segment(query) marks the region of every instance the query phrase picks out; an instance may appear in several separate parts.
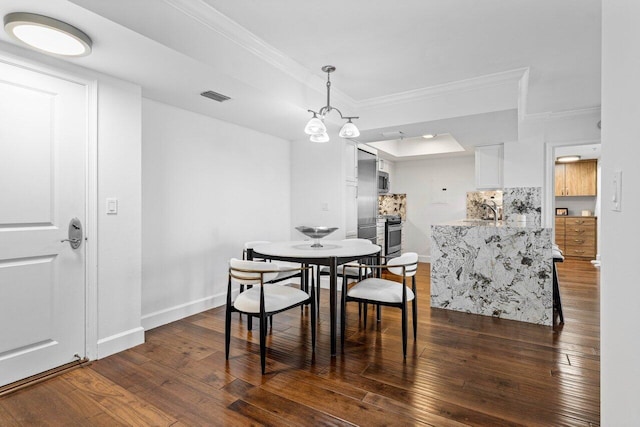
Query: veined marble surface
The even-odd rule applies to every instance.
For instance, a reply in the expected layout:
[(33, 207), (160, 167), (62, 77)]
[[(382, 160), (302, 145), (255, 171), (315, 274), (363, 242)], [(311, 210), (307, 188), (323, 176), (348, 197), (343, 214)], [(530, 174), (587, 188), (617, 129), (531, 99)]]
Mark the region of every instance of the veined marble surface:
[(462, 223), (458, 225), (433, 225), (431, 243), (431, 307), (441, 308), (552, 326), (553, 316), (552, 283), (551, 229), (530, 227), (490, 226)]
[(472, 192), (467, 192), (466, 201), (466, 215), (467, 219), (481, 219), (487, 216), (486, 208), (481, 205), (486, 202), (494, 201), (499, 208), (502, 208), (503, 204), (503, 195), (502, 191), (476, 191)]
[(541, 187), (516, 187), (512, 188), (505, 188), (503, 194), (503, 219), (509, 223), (516, 222), (517, 215), (521, 214), (526, 216), (526, 225), (529, 227), (541, 227), (541, 221), (542, 191)]
[(406, 194), (385, 194), (378, 196), (378, 203), (379, 207), (378, 212), (379, 215), (399, 215), (402, 220), (406, 220)]

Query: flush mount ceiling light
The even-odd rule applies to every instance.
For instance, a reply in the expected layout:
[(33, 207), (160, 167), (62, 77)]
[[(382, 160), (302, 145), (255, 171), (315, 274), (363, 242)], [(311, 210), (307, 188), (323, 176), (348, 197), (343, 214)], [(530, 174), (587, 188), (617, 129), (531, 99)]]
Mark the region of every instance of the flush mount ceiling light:
[(438, 135), (434, 134), (425, 134), (421, 136), (425, 139), (432, 139), (436, 137)]
[(566, 156), (562, 156), (557, 158), (556, 161), (562, 163), (575, 162), (580, 160), (581, 158), (581, 156), (577, 155), (570, 155)]
[(337, 111), (342, 119), (348, 120), (342, 127), (338, 135), (343, 138), (353, 138), (357, 137), (361, 134), (356, 126), (351, 120), (360, 118), (354, 116), (348, 117), (343, 116), (340, 110), (330, 105), (330, 91), (331, 85), (330, 78), (330, 74), (336, 70), (335, 66), (327, 65), (322, 67), (322, 71), (327, 73), (327, 105), (322, 107), (318, 112), (311, 110), (307, 110), (314, 115), (306, 125), (304, 130), (306, 134), (310, 135), (311, 142), (328, 142), (329, 140), (326, 127), (324, 123), (324, 119), (326, 115), (333, 110)]
[(56, 19), (41, 15), (23, 12), (9, 13), (4, 18), (4, 24), (5, 30), (12, 38), (37, 50), (47, 53), (64, 56), (85, 56), (91, 52), (92, 42), (88, 35), (77, 28)]

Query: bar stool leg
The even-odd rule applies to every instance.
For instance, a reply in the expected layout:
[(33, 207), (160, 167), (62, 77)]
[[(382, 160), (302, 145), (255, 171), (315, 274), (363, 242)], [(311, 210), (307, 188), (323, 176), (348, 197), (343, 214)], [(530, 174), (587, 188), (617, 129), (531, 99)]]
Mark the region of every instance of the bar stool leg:
[[(564, 319), (561, 300), (559, 289), (558, 277), (557, 272), (556, 264), (554, 261), (553, 266), (553, 296), (554, 308), (557, 312), (559, 319), (559, 324), (564, 324)], [(554, 317), (555, 319), (555, 314)]]

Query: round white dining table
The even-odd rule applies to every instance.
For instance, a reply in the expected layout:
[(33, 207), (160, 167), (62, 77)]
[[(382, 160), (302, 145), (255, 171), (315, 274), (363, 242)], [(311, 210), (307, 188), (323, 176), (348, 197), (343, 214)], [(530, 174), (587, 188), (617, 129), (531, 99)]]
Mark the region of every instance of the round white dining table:
[(309, 265), (328, 266), (330, 271), (330, 322), (331, 344), (331, 355), (335, 357), (336, 351), (337, 319), (337, 267), (342, 264), (363, 258), (380, 254), (382, 247), (368, 242), (355, 239), (351, 240), (320, 240), (321, 247), (312, 247), (315, 241), (290, 241), (274, 242), (255, 246), (249, 253), (249, 260), (253, 257), (275, 260), (286, 261)]

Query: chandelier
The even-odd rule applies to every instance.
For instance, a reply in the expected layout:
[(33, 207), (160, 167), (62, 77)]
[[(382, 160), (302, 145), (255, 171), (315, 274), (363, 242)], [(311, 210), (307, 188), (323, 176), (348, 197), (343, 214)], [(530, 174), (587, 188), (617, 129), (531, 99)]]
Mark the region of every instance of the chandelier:
[(330, 141), (324, 121), (325, 116), (333, 110), (337, 111), (342, 119), (347, 121), (342, 127), (338, 135), (343, 138), (354, 138), (360, 135), (358, 128), (352, 123), (352, 119), (358, 119), (359, 117), (352, 116), (348, 117), (343, 116), (340, 110), (330, 105), (330, 91), (331, 85), (330, 78), (330, 74), (336, 70), (335, 66), (326, 65), (321, 68), (323, 72), (327, 72), (327, 104), (321, 108), (318, 112), (311, 110), (307, 110), (314, 115), (306, 125), (304, 130), (306, 134), (310, 135), (310, 141), (320, 143)]

